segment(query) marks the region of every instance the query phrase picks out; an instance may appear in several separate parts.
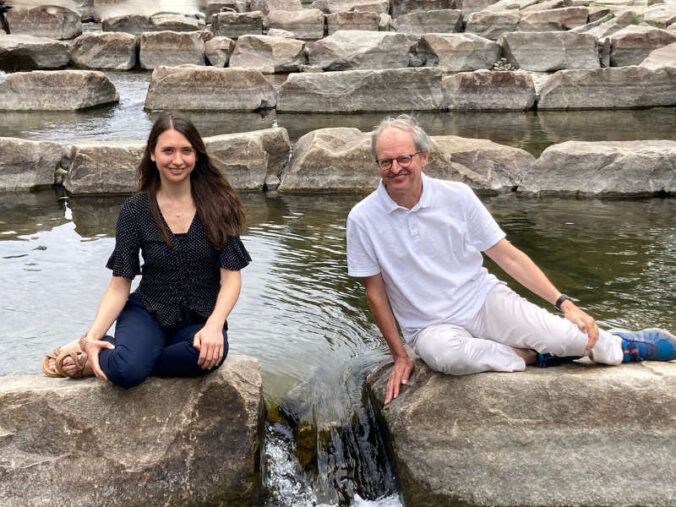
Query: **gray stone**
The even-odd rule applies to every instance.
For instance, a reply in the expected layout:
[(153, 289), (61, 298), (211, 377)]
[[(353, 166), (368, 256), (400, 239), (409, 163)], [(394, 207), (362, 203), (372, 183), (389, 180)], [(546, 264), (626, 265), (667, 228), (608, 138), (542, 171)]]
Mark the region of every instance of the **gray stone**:
[(140, 66), (144, 69), (153, 69), (160, 66), (173, 66), (185, 64), (205, 65), (205, 45), (200, 36), (200, 32), (188, 32), (162, 31), (160, 32), (150, 32), (142, 34), (139, 39), (140, 50), (139, 54)]
[(597, 22), (587, 24), (571, 29), (571, 31), (585, 33), (595, 36), (601, 41), (618, 31), (627, 26), (632, 25), (636, 15), (631, 11), (616, 16), (612, 13)]
[(312, 7), (320, 10), (326, 14), (331, 14), (341, 12), (357, 11), (362, 12), (388, 13), (390, 8), (390, 4), (389, 0), (316, 0), (312, 2)]
[(212, 67), (183, 66), (179, 67), (158, 67), (153, 72), (145, 103), (145, 109), (160, 109), (232, 111), (251, 111), (275, 107), (276, 95), (273, 85), (258, 71), (243, 69), (224, 69)]
[(450, 33), (462, 31), (463, 16), (460, 10), (447, 9), (445, 10), (415, 11), (401, 15), (393, 20), (393, 27), (398, 32), (416, 34), (439, 33)]
[(75, 39), (71, 46), (73, 64), (78, 67), (96, 69), (129, 70), (136, 66), (136, 58), (137, 38), (129, 33), (95, 33), (87, 32)]
[(209, 137), (204, 140), (210, 156), (225, 175), (232, 186), (240, 190), (263, 190), (266, 179), (273, 177), (279, 177), (289, 161), (291, 146), (287, 131), (283, 128), (272, 128), (253, 132), (236, 133)]
[(25, 110), (59, 111), (85, 109), (118, 102), (119, 96), (113, 84), (108, 77), (101, 72), (88, 70), (57, 70), (55, 71), (42, 71), (22, 72), (11, 74), (0, 85), (0, 110)]
[(485, 11), (492, 12), (514, 11), (516, 12), (523, 9), (524, 10), (533, 5), (537, 5), (537, 0), (500, 0), (500, 1), (493, 3), (485, 8)]
[(246, 12), (250, 10), (250, 2), (246, 2), (241, 0), (208, 0), (206, 8), (206, 19), (211, 20), (213, 15), (222, 12)]
[(238, 13), (224, 12), (213, 15), (211, 31), (217, 36), (223, 36), (235, 39), (242, 35), (250, 34), (257, 35), (261, 35), (263, 30), (263, 14), (259, 11)]
[(0, 70), (11, 72), (22, 70), (49, 69), (55, 69), (67, 66), (70, 61), (70, 52), (67, 44), (57, 40), (21, 34), (13, 35), (0, 35)]
[(669, 45), (655, 50), (654, 50), (640, 63), (640, 67), (647, 68), (651, 70), (655, 70), (662, 67), (667, 67), (676, 68), (676, 42)]
[(469, 14), (476, 12), (482, 11), (488, 8), (496, 2), (493, 0), (458, 0), (456, 3), (455, 8), (461, 9), (465, 17)]
[(537, 107), (541, 109), (621, 109), (676, 105), (676, 70), (667, 68), (652, 70), (640, 67), (623, 67), (619, 68), (604, 68), (596, 70), (563, 70), (552, 75), (542, 88)]
[(220, 36), (221, 37), (214, 37), (205, 43), (205, 57), (212, 66), (217, 67), (225, 67), (228, 63), (235, 46), (235, 41), (229, 38)]
[(172, 13), (158, 13), (153, 15), (149, 18), (152, 31), (160, 31), (189, 32), (198, 31), (205, 28), (205, 23), (203, 19), (194, 16)]
[(415, 44), (410, 38), (403, 34), (387, 32), (361, 31), (341, 30), (310, 45), (307, 51), (309, 64), (319, 66), (326, 70), (385, 69), (401, 68), (408, 67), (410, 51)]
[(666, 140), (641, 140), (639, 141), (614, 141), (590, 142), (570, 141), (548, 147), (541, 155), (530, 171), (524, 175), (520, 191), (540, 193), (561, 193), (605, 195), (652, 195), (658, 193), (676, 193), (676, 141)]
[(283, 37), (292, 39), (294, 38), (294, 34), (293, 33), (286, 30), (272, 28), (267, 31), (267, 35), (273, 37)]
[(439, 66), (448, 71), (458, 72), (492, 68), (500, 56), (501, 48), (497, 43), (471, 33), (445, 34), (432, 34), (423, 35), (417, 48), (417, 54), (425, 58), (427, 66)]
[(597, 39), (591, 35), (563, 32), (515, 32), (503, 34), (499, 42), (508, 60), (514, 67), (525, 70), (545, 72), (566, 69), (595, 69), (600, 68)]
[(441, 85), (442, 72), (433, 68), (409, 68), (386, 70), (361, 70), (337, 72), (290, 74), (280, 90), (277, 108), (278, 112), (385, 112), (389, 113), (399, 111), (403, 112), (444, 109)]
[(238, 40), (230, 61), (230, 68), (244, 68), (258, 70), (263, 73), (279, 73), (298, 72), (305, 63), (304, 49), (305, 45), (304, 41), (289, 38), (258, 35), (243, 35)]
[(82, 33), (81, 17), (77, 12), (67, 8), (55, 5), (47, 5), (32, 7), (23, 7), (16, 4), (6, 15), (12, 34), (26, 34), (54, 39), (73, 39)]
[(389, 435), (399, 484), (406, 505), (433, 507), (456, 505), (494, 506), (521, 505), (645, 505), (666, 506), (674, 504), (673, 472), (676, 459), (676, 369), (674, 364), (649, 362), (615, 367), (594, 366), (588, 362), (547, 369), (530, 368), (521, 373), (483, 373), (475, 375), (453, 376), (434, 373), (420, 361), (416, 361), (412, 376), (397, 399), (383, 407), (390, 364), (380, 368), (367, 377), (367, 387)]
[(535, 90), (531, 76), (527, 73), (518, 71), (514, 72), (506, 71), (499, 72), (479, 71), (458, 73), (444, 77), (442, 82), (445, 104), (449, 110), (528, 110), (533, 107), (535, 100)]
[(255, 505), (260, 489), (260, 451), (263, 437), (264, 407), (260, 367), (256, 358), (233, 355), (215, 372), (200, 378), (149, 379), (139, 386), (128, 390), (114, 387), (93, 378), (74, 381), (29, 375), (0, 377), (0, 425), (3, 437), (0, 444), (3, 479), (0, 483), (0, 496), (6, 506), (50, 504), (102, 506), (143, 505)]
[(544, 32), (545, 31), (564, 31), (587, 24), (588, 18), (588, 9), (585, 7), (571, 7), (567, 8), (555, 9), (531, 12), (522, 14), (521, 18), (518, 24), (518, 31)]
[(525, 13), (546, 10), (558, 9), (567, 7), (571, 7), (573, 2), (570, 0), (549, 0), (543, 1), (528, 6), (521, 9), (521, 14)]
[(54, 142), (25, 140), (21, 139), (0, 137), (0, 191), (29, 191), (53, 185), (55, 181), (55, 173), (61, 166), (62, 160), (67, 157), (68, 151), (62, 146)]
[(676, 4), (672, 3), (668, 3), (659, 5), (652, 5), (645, 10), (643, 14), (643, 22), (661, 28), (666, 28), (675, 23), (676, 23)]
[(283, 29), (294, 33), (295, 38), (305, 40), (314, 40), (324, 38), (324, 32), (325, 18), (323, 13), (317, 9), (304, 9), (299, 11), (284, 11), (278, 10), (272, 11), (268, 14), (267, 19), (269, 28)]
[(639, 64), (654, 50), (676, 42), (676, 33), (661, 29), (643, 25), (630, 25), (614, 33), (610, 38), (610, 60), (611, 66), (619, 67)]
[(300, 0), (251, 0), (250, 10), (255, 11), (260, 11), (266, 14), (273, 10), (298, 11), (302, 9), (302, 5)]
[(135, 189), (136, 170), (141, 160), (146, 144), (142, 142), (91, 141), (78, 143), (74, 148), (71, 164), (64, 180), (64, 187), (70, 195), (125, 194), (132, 193)]
[(403, 14), (406, 14), (415, 11), (428, 11), (433, 10), (456, 9), (455, 0), (390, 0), (391, 6), (391, 15), (396, 18)]
[(466, 22), (465, 31), (479, 35), (492, 40), (497, 40), (503, 33), (516, 31), (520, 16), (518, 12), (505, 11), (499, 12), (481, 11), (472, 13), (466, 18)]
[(103, 18), (102, 23), (102, 30), (105, 32), (122, 32), (137, 35), (147, 32), (154, 30), (150, 22), (150, 18), (147, 16), (139, 14), (122, 14), (124, 15), (119, 15)]
[(341, 12), (330, 14), (326, 16), (328, 34), (330, 35), (340, 30), (367, 30), (378, 31), (380, 23), (380, 15), (374, 12), (353, 12)]

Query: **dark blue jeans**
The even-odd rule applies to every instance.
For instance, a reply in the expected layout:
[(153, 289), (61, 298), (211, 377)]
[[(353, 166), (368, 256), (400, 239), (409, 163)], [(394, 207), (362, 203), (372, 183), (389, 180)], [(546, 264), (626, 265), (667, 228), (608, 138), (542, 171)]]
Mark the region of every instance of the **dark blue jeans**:
[(203, 326), (205, 322), (194, 322), (175, 330), (169, 330), (162, 328), (137, 297), (132, 294), (117, 319), (115, 337), (106, 335), (103, 339), (114, 344), (115, 350), (101, 349), (99, 359), (102, 370), (113, 384), (128, 388), (138, 385), (150, 376), (169, 377), (194, 377), (203, 375), (219, 367), (223, 363), (228, 352), (227, 331), (223, 329), (224, 347), (223, 359), (211, 370), (202, 369), (198, 364), (199, 351), (192, 346), (194, 336)]

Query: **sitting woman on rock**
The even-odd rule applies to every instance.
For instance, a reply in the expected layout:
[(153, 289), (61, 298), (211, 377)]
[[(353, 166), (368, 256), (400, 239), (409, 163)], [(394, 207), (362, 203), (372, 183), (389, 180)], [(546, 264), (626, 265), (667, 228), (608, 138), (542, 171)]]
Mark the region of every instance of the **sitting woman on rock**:
[[(226, 319), (237, 301), (241, 285), (241, 271), (251, 260), (239, 237), (244, 224), (244, 216), (238, 196), (207, 154), (203, 140), (190, 120), (178, 113), (165, 113), (154, 123), (137, 173), (139, 192), (122, 205), (117, 224), (115, 248), (107, 264), (112, 271), (112, 278), (100, 302), (92, 326), (81, 338), (53, 351), (44, 358), (42, 367), (45, 374), (51, 376), (81, 377), (95, 375), (116, 385), (132, 388), (150, 376), (171, 377), (192, 377), (202, 375), (221, 366), (228, 352)], [(130, 295), (132, 279), (138, 274), (142, 275), (138, 288)], [(115, 337), (104, 335), (116, 319)], [(139, 250), (145, 260), (141, 270)]]

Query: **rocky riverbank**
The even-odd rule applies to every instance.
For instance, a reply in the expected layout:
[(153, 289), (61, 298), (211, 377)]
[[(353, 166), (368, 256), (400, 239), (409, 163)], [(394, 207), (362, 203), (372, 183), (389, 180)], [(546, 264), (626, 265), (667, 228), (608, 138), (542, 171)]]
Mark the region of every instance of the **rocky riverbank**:
[(389, 405), (382, 406), (390, 365), (383, 366), (370, 375), (367, 385), (379, 416), (389, 436), (396, 470), (403, 497), (407, 505), (438, 507), (456, 505), (618, 505), (673, 505), (676, 499), (673, 481), (676, 459), (676, 364), (651, 362), (613, 367), (603, 367), (587, 362), (543, 370), (531, 368), (522, 373), (487, 373), (456, 377), (434, 373), (418, 360), (412, 377), (400, 396)]
[(206, 505), (257, 505), (260, 492), (260, 455), (263, 433), (264, 409), (260, 368), (257, 360), (246, 356), (230, 356), (217, 372), (197, 379), (151, 379), (130, 390), (113, 387), (95, 379), (69, 380), (29, 375), (0, 377), (0, 497), (4, 506), (52, 504), (101, 506), (106, 505), (173, 505), (191, 503)]
[[(676, 141), (662, 140), (644, 141), (588, 142), (571, 141), (550, 146), (537, 159), (523, 150), (482, 139), (473, 139), (454, 136), (432, 136), (430, 158), (426, 171), (430, 176), (464, 182), (480, 192), (511, 192), (606, 196), (615, 195), (636, 196), (676, 194)], [(369, 134), (354, 128), (327, 128), (309, 132), (292, 145), (285, 128), (272, 128), (257, 131), (208, 137), (205, 141), (210, 154), (235, 188), (250, 191), (311, 192), (360, 192), (372, 190), (377, 185), (378, 175), (371, 158)], [(67, 145), (46, 141), (30, 141), (13, 138), (0, 138), (0, 191), (27, 191), (61, 184), (70, 195), (124, 194), (133, 192), (135, 185), (135, 169), (140, 160), (144, 146), (143, 142), (89, 142)]]

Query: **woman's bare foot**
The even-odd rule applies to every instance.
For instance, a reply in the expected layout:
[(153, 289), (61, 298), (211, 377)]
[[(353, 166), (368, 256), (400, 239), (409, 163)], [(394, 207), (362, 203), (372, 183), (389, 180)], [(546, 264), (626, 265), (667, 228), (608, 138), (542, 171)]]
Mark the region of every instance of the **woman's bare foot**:
[[(61, 361), (61, 370), (67, 377), (93, 376), (93, 371), (84, 353), (81, 349), (79, 343), (79, 339), (75, 339), (60, 348), (59, 358), (64, 357)], [(50, 359), (49, 364), (49, 368), (58, 371), (57, 364), (57, 360)], [(73, 356), (75, 355), (78, 357), (78, 361), (81, 365), (84, 357), (84, 368), (77, 364)]]

